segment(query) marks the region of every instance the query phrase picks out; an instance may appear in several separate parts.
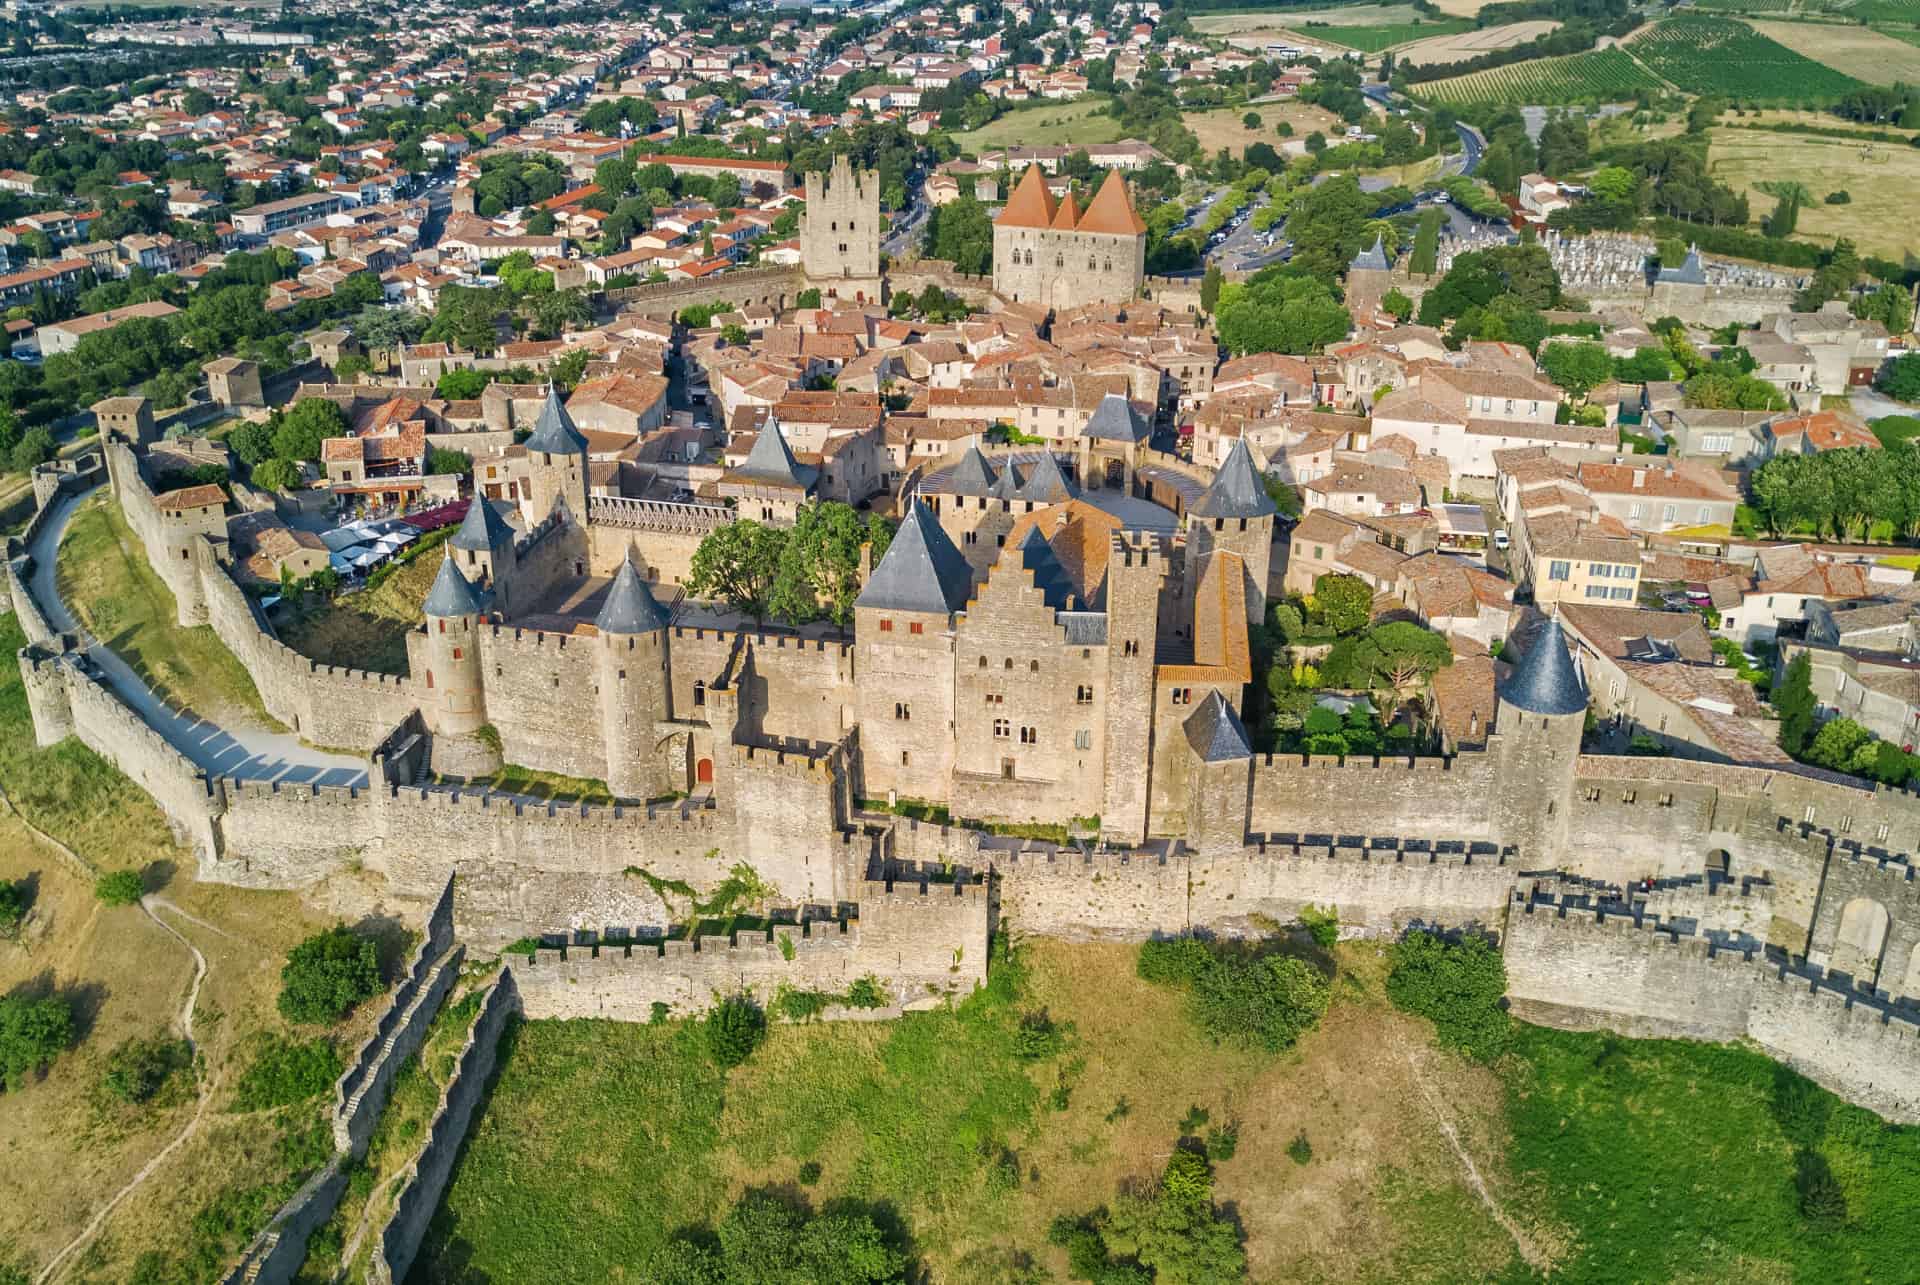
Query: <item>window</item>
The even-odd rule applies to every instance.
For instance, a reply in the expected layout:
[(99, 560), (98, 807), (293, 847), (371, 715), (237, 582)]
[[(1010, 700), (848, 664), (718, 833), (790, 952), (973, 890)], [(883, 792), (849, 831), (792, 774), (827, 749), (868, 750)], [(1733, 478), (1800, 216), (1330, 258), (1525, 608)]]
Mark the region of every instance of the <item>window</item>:
[(1677, 506), (1671, 504), (1663, 506), (1663, 523), (1671, 524), (1676, 520), (1677, 512)]
[(893, 623), (890, 619), (882, 619), (879, 623), (880, 632), (891, 632)]
[(1589, 599), (1607, 599), (1609, 595), (1609, 587), (1602, 585), (1589, 585), (1584, 589), (1585, 597)]
[(984, 654), (979, 657), (978, 667), (983, 669), (988, 667), (988, 659)]
[(1707, 434), (1702, 436), (1700, 443), (1700, 450), (1704, 453), (1711, 454), (1732, 452), (1733, 444), (1733, 438), (1731, 434)]
[(426, 687), (431, 690), (435, 685), (433, 672), (429, 669), (426, 673)]
[(1570, 578), (1571, 566), (1570, 561), (1557, 560), (1550, 562), (1549, 579), (1553, 581), (1565, 581)]
[(1014, 663), (1013, 658), (1009, 657), (1004, 660), (1003, 667), (1005, 670), (1010, 671), (1014, 669)]
[(703, 681), (696, 681), (693, 687), (692, 698), (694, 707), (703, 707), (706, 702), (706, 688)]
[(1006, 718), (995, 718), (992, 725), (992, 732), (994, 739), (1004, 740), (1009, 738), (1011, 734), (1011, 724)]
[(1615, 600), (1630, 601), (1635, 597), (1635, 591), (1630, 587), (1616, 587), (1611, 590), (1611, 598)]
[(463, 659), (463, 649), (459, 647), (455, 647), (452, 654), (452, 658), (456, 661)]
[(921, 635), (923, 632), (923, 622), (910, 622), (910, 635)]
[(997, 706), (1004, 704), (1004, 695), (999, 693), (990, 693), (985, 694), (985, 703), (989, 706)]
[(1710, 522), (1711, 518), (1711, 511), (1709, 506), (1705, 505), (1700, 505), (1697, 511), (1697, 522), (1704, 525)]
[(1039, 661), (1035, 660), (1030, 662), (1029, 669), (1030, 673), (1038, 674), (1040, 671)]
[(1595, 562), (1590, 564), (1589, 569), (1590, 576), (1601, 578), (1608, 578), (1612, 572), (1612, 567), (1608, 564)]
[(910, 766), (910, 751), (901, 751), (901, 766)]
[(1091, 748), (1091, 730), (1083, 729), (1075, 733), (1074, 744), (1075, 750), (1087, 750)]
[(1020, 730), (1020, 743), (1024, 745), (1037, 745), (1037, 729), (1031, 726), (1022, 726)]
[(1092, 703), (1093, 697), (1093, 691), (1091, 687), (1086, 685), (1079, 685), (1076, 690), (1076, 703), (1083, 705)]
[(1123, 647), (1123, 655), (1128, 656), (1133, 656), (1138, 654), (1138, 644), (1137, 640), (1125, 640)]
[(1176, 706), (1189, 704), (1191, 700), (1191, 689), (1185, 688), (1177, 688), (1172, 690), (1171, 697), (1171, 703)]
[(1630, 522), (1639, 523), (1644, 517), (1644, 506), (1639, 503), (1632, 503), (1629, 508), (1629, 518)]
[(910, 721), (911, 716), (909, 703), (896, 702), (895, 711), (896, 720), (901, 721)]

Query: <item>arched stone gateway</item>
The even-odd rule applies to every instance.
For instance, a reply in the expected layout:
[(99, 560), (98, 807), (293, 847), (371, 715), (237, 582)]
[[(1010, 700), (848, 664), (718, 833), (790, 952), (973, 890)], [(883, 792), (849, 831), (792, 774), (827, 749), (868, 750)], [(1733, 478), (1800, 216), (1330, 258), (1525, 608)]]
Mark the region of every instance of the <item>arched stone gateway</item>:
[(692, 782), (693, 764), (693, 752), (692, 739), (690, 733), (675, 733), (661, 739), (655, 747), (655, 755), (661, 765), (664, 777), (675, 789), (690, 790)]
[(1871, 985), (1876, 982), (1882, 956), (1890, 926), (1890, 916), (1885, 906), (1871, 898), (1854, 898), (1843, 907), (1833, 955), (1832, 968), (1852, 975), (1858, 982)]

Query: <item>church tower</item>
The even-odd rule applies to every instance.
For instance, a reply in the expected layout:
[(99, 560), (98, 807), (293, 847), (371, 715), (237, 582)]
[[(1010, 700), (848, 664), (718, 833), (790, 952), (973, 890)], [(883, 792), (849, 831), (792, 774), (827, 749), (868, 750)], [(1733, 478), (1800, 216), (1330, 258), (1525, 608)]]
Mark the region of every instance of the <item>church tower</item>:
[(845, 302), (879, 302), (881, 298), (880, 247), (883, 226), (880, 211), (880, 180), (877, 170), (854, 172), (846, 155), (835, 156), (830, 173), (808, 172), (804, 181), (806, 203), (801, 222), (801, 252), (804, 272), (809, 285), (820, 288), (824, 298), (836, 298)]

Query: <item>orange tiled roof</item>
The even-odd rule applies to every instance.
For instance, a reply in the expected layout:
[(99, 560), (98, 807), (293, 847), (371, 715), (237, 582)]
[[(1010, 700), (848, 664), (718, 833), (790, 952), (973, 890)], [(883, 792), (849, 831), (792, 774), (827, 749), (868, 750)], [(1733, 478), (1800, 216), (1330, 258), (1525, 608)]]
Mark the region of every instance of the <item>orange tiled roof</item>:
[(1078, 224), (1077, 231), (1119, 235), (1144, 235), (1146, 228), (1135, 209), (1125, 183), (1118, 170), (1110, 170), (1104, 183)]
[(1011, 194), (997, 222), (999, 226), (1028, 228), (1044, 230), (1050, 227), (1055, 214), (1055, 204), (1037, 163), (1028, 167)]

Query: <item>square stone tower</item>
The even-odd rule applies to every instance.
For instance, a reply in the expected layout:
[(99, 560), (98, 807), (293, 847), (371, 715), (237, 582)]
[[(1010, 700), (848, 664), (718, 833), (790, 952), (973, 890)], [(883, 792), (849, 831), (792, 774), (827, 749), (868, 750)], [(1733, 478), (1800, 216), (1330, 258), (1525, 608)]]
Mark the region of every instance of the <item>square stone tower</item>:
[(824, 296), (855, 302), (878, 302), (881, 297), (880, 248), (882, 225), (880, 210), (880, 180), (877, 171), (854, 172), (846, 155), (837, 156), (828, 175), (812, 172), (805, 174), (805, 206), (801, 226), (801, 248), (804, 273), (810, 285), (820, 288)]

